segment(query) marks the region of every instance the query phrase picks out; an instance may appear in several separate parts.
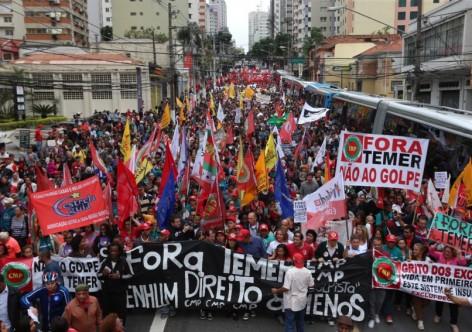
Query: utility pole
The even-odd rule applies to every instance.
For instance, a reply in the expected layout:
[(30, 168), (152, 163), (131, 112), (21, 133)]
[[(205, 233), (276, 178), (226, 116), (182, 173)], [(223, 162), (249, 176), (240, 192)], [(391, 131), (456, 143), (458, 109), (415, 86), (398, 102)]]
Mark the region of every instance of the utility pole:
[(420, 87), (421, 61), (421, 57), (420, 59), (421, 51), (421, 41), (422, 19), (422, 0), (418, 0), (417, 7), (417, 26), (415, 46), (415, 56), (414, 79), (414, 83), (412, 88), (411, 99), (413, 102), (418, 96)]
[(156, 53), (155, 35), (155, 31), (153, 27), (152, 32), (152, 38), (153, 54), (153, 64), (155, 65), (157, 64)]
[(215, 44), (216, 34), (214, 34), (212, 35), (213, 41), (213, 70), (212, 74), (213, 82), (213, 88), (217, 87), (216, 86), (216, 49)]
[(168, 6), (168, 37), (170, 61), (170, 96), (171, 94), (170, 101), (170, 105), (171, 109), (174, 109), (175, 97), (175, 65), (173, 45), (172, 28), (173, 28), (172, 23), (172, 18), (173, 16), (171, 4), (169, 1)]

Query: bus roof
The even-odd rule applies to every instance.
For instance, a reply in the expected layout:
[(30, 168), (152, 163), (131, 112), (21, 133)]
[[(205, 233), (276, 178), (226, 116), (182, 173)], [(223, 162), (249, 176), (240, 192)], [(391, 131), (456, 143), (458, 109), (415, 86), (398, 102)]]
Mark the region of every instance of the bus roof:
[(329, 84), (316, 82), (310, 82), (306, 85), (305, 89), (309, 92), (316, 92), (325, 95), (333, 95), (341, 92), (344, 90), (339, 89), (337, 86)]

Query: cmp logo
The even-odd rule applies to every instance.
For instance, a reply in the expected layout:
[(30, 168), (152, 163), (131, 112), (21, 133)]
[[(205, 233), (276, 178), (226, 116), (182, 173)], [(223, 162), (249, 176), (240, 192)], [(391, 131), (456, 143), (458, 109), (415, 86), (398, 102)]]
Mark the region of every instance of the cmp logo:
[(28, 266), (22, 263), (16, 262), (7, 263), (2, 269), (1, 273), (3, 276), (7, 285), (13, 287), (17, 288), (21, 288), (28, 284), (31, 279), (31, 275), (30, 270)]
[(375, 260), (372, 267), (372, 273), (376, 281), (381, 285), (386, 287), (389, 286), (398, 284), (399, 278), (397, 268), (395, 264), (389, 259), (385, 257), (381, 257), (376, 259)]
[(343, 150), (343, 156), (347, 161), (352, 162), (360, 162), (361, 160), (360, 156), (361, 158), (362, 150), (363, 150), (362, 145), (361, 138), (357, 136), (353, 135), (349, 135), (345, 140)]
[(60, 199), (53, 204), (53, 209), (56, 214), (63, 217), (70, 217), (87, 210), (91, 208), (91, 202), (95, 201), (96, 197), (93, 195), (89, 195), (83, 198), (80, 197), (80, 193), (77, 192), (72, 194), (68, 197)]

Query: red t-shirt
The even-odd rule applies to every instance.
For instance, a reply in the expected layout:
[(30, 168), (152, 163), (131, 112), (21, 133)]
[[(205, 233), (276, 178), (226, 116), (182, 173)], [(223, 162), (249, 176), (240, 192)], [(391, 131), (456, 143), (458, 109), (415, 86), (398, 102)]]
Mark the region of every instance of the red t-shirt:
[(302, 248), (296, 247), (294, 243), (291, 243), (287, 245), (290, 257), (292, 257), (293, 259), (294, 254), (299, 253), (304, 256), (304, 260), (310, 260), (313, 258), (314, 254), (314, 250), (312, 246), (308, 244), (305, 243), (304, 242)]

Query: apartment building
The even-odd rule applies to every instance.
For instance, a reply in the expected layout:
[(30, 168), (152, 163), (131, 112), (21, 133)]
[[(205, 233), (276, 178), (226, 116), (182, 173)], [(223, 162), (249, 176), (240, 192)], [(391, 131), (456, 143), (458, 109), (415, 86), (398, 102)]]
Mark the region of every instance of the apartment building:
[(300, 52), (303, 46), (304, 40), (310, 35), (312, 24), (312, 0), (293, 0), (292, 7), (293, 5), (293, 47), (296, 51)]
[(271, 13), (273, 16), (273, 22), (274, 36), (281, 33), (290, 34), (292, 33), (293, 18), (292, 5), (293, 0), (274, 0), (270, 3), (273, 8), (271, 8)]
[(204, 0), (188, 0), (188, 16), (189, 22), (193, 22), (197, 24), (203, 32), (204, 30), (205, 32), (206, 24), (206, 1)]
[(215, 34), (226, 29), (227, 29), (227, 9), (225, 0), (210, 0), (206, 6), (206, 32), (209, 34)]
[(26, 31), (25, 40), (30, 43), (45, 43), (59, 45), (89, 46), (89, 39), (87, 11), (87, 0), (23, 0), (24, 16), (24, 23)]
[(255, 11), (248, 14), (249, 19), (248, 22), (249, 23), (248, 28), (248, 41), (249, 39), (248, 47), (250, 51), (255, 43), (265, 38), (270, 37), (270, 30), (269, 13), (261, 11)]
[[(395, 26), (399, 31), (404, 31), (409, 24), (411, 20), (415, 20), (418, 14), (418, 0), (397, 0), (396, 10), (395, 15)], [(425, 13), (452, 0), (422, 0), (422, 12)]]
[(329, 9), (335, 5), (335, 0), (312, 0), (311, 15), (311, 19), (312, 27), (316, 27), (319, 28), (325, 37), (329, 37), (335, 35), (335, 12)]
[(0, 1), (0, 38), (13, 39), (22, 40), (26, 32), (24, 22), (24, 12), (23, 7), (13, 0)]

